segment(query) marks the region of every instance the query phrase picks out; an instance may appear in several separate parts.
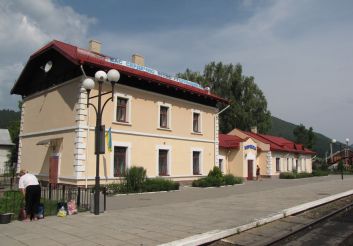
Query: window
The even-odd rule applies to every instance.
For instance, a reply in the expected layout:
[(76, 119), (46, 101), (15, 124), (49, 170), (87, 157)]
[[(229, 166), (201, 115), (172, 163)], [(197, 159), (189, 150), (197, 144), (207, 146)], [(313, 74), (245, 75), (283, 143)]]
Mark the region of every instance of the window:
[(161, 106), (160, 109), (160, 127), (163, 128), (168, 128), (168, 114), (169, 108), (164, 106)]
[(193, 151), (193, 175), (200, 175), (200, 152), (198, 151)]
[(288, 157), (287, 159), (287, 171), (289, 171), (290, 170), (289, 159)]
[(125, 175), (126, 165), (126, 159), (127, 147), (114, 147), (114, 177), (121, 177)]
[(279, 172), (280, 170), (280, 158), (276, 158), (276, 172)]
[(131, 108), (132, 96), (124, 93), (115, 93), (115, 111), (113, 111), (113, 114), (114, 122), (119, 124), (126, 125), (130, 125), (131, 123)]
[(159, 176), (167, 176), (168, 174), (168, 150), (160, 149), (159, 152), (159, 158), (158, 162)]
[(224, 163), (223, 165), (223, 159), (219, 159), (219, 169), (223, 172), (221, 173), (225, 172), (223, 170), (224, 166), (223, 168)]
[(117, 99), (117, 111), (116, 120), (119, 122), (127, 122), (127, 109), (128, 99), (119, 97)]
[(200, 113), (198, 113), (194, 112), (193, 115), (193, 132), (197, 132), (197, 133), (201, 132), (200, 129)]

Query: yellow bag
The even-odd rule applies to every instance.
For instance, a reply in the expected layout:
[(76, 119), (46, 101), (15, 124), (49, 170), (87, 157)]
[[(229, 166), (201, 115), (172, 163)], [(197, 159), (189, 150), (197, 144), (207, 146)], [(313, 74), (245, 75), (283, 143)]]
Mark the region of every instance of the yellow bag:
[(67, 213), (64, 207), (61, 207), (57, 214), (58, 217), (66, 217), (67, 215)]

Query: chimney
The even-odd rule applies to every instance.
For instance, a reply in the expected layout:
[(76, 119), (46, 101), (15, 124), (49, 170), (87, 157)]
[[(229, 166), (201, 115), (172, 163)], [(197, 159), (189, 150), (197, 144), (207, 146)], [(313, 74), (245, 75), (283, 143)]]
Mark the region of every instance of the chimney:
[(258, 133), (257, 128), (257, 126), (253, 126), (252, 128), (251, 126), (251, 132), (257, 134)]
[(206, 87), (205, 89), (209, 95), (210, 93), (211, 95), (210, 91), (210, 87)]
[(89, 43), (89, 47), (88, 49), (93, 52), (100, 53), (101, 51), (101, 43), (98, 41), (94, 40), (90, 40)]
[(141, 66), (145, 66), (144, 59), (144, 57), (138, 54), (133, 54), (132, 57), (132, 62), (136, 64)]

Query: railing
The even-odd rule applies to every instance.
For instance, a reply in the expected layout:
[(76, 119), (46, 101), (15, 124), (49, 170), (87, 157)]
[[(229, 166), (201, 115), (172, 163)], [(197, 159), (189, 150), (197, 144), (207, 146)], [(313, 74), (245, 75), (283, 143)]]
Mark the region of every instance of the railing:
[[(56, 215), (58, 210), (58, 202), (67, 202), (73, 199), (76, 203), (78, 212), (89, 211), (91, 207), (91, 203), (93, 196), (93, 189), (63, 184), (49, 184), (46, 186), (41, 186), (41, 202), (44, 206), (45, 216)], [(24, 198), (20, 191), (16, 189), (3, 189), (0, 193), (0, 213), (13, 213), (12, 219), (17, 219), (19, 214), (20, 208), (24, 207)], [(104, 201), (104, 211), (106, 208), (106, 193), (103, 189)]]

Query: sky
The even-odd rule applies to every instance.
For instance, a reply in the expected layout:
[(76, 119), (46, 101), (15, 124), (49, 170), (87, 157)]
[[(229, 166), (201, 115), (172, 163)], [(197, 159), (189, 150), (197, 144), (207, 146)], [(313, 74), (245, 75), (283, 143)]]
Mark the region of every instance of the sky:
[(227, 63), (242, 63), (244, 75), (255, 77), (255, 81), (265, 94), (272, 115), (296, 124), (302, 123), (307, 127), (313, 127), (315, 131), (343, 142), (348, 138), (353, 141), (353, 1), (347, 0), (334, 1), (328, 0), (171, 0), (130, 1), (110, 0), (100, 1), (86, 0), (0, 0), (0, 109), (17, 109), (18, 96), (10, 95), (10, 91), (30, 55), (55, 38), (87, 49), (90, 38), (102, 41), (102, 53), (125, 60), (130, 60), (132, 54), (136, 53), (144, 55), (146, 66), (171, 74), (183, 72), (188, 68), (194, 71), (203, 71), (204, 65), (212, 61)]

